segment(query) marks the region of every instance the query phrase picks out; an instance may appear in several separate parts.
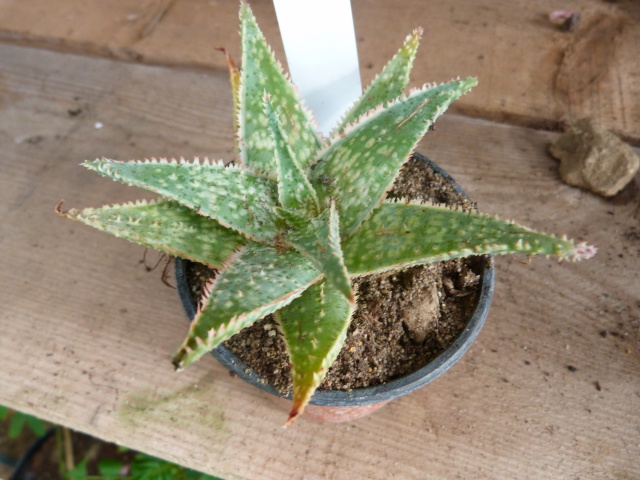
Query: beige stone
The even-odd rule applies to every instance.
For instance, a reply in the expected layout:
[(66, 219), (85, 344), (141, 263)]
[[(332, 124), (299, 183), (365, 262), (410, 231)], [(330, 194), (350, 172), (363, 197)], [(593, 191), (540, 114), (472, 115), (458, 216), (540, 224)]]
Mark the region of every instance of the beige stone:
[(566, 132), (555, 141), (549, 148), (551, 155), (560, 160), (560, 176), (567, 184), (587, 189), (604, 196), (613, 196), (625, 187), (633, 178), (640, 167), (640, 160), (630, 147), (592, 118), (583, 118), (570, 125)]
[(417, 343), (422, 343), (425, 339), (429, 330), (431, 330), (433, 324), (437, 324), (440, 316), (440, 308), (438, 294), (438, 290), (435, 284), (433, 284), (424, 289), (423, 295), (408, 309), (405, 312), (404, 324), (408, 334), (413, 341)]

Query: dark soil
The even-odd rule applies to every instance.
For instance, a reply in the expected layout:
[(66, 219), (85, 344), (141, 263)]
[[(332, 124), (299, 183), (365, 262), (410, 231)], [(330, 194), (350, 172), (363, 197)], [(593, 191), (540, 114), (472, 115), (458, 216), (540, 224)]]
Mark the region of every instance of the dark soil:
[[(353, 281), (358, 293), (357, 309), (353, 317), (345, 345), (319, 388), (344, 390), (377, 385), (408, 374), (427, 364), (447, 348), (464, 328), (477, 302), (482, 264), (478, 256), (435, 263), (394, 272), (362, 277)], [(273, 316), (268, 316), (227, 341), (225, 345), (284, 395), (291, 390), (290, 368), (285, 346)], [(475, 205), (459, 194), (447, 180), (420, 161), (412, 159), (405, 165), (388, 197), (426, 201), (456, 205), (464, 209), (475, 209)], [(187, 262), (187, 276), (195, 306), (202, 293), (202, 285), (216, 273), (203, 265)]]

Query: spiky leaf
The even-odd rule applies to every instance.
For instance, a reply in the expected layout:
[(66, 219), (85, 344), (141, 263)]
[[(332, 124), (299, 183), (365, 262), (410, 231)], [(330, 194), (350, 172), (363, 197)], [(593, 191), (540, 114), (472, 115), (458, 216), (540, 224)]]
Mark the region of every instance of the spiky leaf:
[(359, 275), (471, 255), (516, 253), (554, 255), (564, 259), (574, 259), (588, 258), (593, 250), (583, 245), (577, 245), (572, 241), (537, 232), (517, 224), (480, 214), (451, 210), (444, 207), (399, 202), (382, 204), (356, 233), (343, 242), (343, 251), (346, 265), (351, 275)]
[(273, 178), (276, 167), (273, 141), (268, 130), (268, 120), (263, 111), (262, 98), (265, 91), (273, 95), (274, 106), (281, 118), (284, 130), (298, 159), (300, 165), (304, 170), (310, 165), (320, 144), (311, 115), (301, 102), (292, 84), (285, 76), (280, 65), (275, 59), (260, 30), (250, 8), (246, 3), (242, 3), (240, 11), (242, 46), (242, 62), (241, 71), (239, 132), (241, 149), (240, 153), (243, 163), (256, 171), (260, 171), (265, 175)]
[(265, 243), (272, 243), (277, 233), (276, 220), (273, 210), (277, 204), (277, 186), (275, 182), (240, 168), (206, 161), (200, 165), (199, 159), (192, 163), (182, 161), (152, 160), (125, 162), (104, 159), (82, 163), (86, 168), (118, 181), (154, 192), (188, 207), (203, 215), (213, 218), (226, 227), (236, 230), (251, 239)]
[(224, 47), (220, 47), (216, 49), (220, 51), (225, 55), (229, 72), (230, 82), (232, 93), (234, 112), (234, 129), (236, 140), (236, 146), (240, 147), (238, 143), (239, 131), (239, 125), (240, 103), (239, 99), (240, 85), (241, 80), (240, 76), (240, 72), (229, 52)]
[(198, 214), (188, 208), (171, 201), (139, 201), (135, 203), (77, 210), (61, 211), (59, 205), (57, 211), (63, 216), (86, 224), (132, 242), (172, 255), (206, 264), (214, 268), (219, 268), (239, 247), (247, 242), (243, 236), (232, 230), (223, 227), (216, 221)]
[(178, 368), (182, 368), (192, 363), (218, 345), (251, 324), (269, 314), (287, 305), (311, 285), (320, 279), (321, 275), (311, 262), (299, 253), (293, 250), (278, 253), (274, 247), (251, 243), (242, 248), (228, 263), (227, 267), (221, 271), (213, 282), (205, 288), (207, 292), (202, 305), (192, 323), (187, 337), (173, 358), (174, 365)]
[(439, 115), (444, 112), (451, 102), (472, 88), (477, 82), (473, 77), (434, 86), (428, 86), (412, 92), (408, 97), (399, 99), (384, 109), (380, 109), (363, 118), (355, 125), (346, 129), (343, 137), (339, 136), (322, 155), (322, 160), (312, 172), (312, 180), (323, 201), (323, 196), (336, 199), (342, 224), (342, 237), (350, 236), (383, 200), (386, 192), (392, 184), (404, 162), (408, 159), (414, 147)]
[(275, 145), (275, 154), (278, 176), (278, 191), (280, 204), (285, 208), (315, 216), (320, 208), (316, 193), (308, 179), (298, 163), (295, 152), (291, 148), (287, 135), (283, 131), (281, 122), (273, 108), (270, 98), (267, 94), (264, 98), (264, 110), (269, 122), (269, 126)]
[(350, 303), (354, 303), (355, 299), (347, 270), (344, 264), (340, 241), (339, 217), (334, 203), (317, 217), (310, 220), (308, 225), (305, 229), (292, 231), (287, 237), (288, 241), (303, 254), (310, 258), (333, 286), (344, 295)]
[(308, 217), (298, 212), (278, 207), (275, 210), (276, 214), (280, 219), (284, 221), (287, 226), (291, 229), (302, 230), (308, 228), (310, 221)]
[(293, 382), (293, 403), (289, 418), (288, 425), (300, 414), (321, 382), (343, 346), (354, 307), (347, 302), (343, 294), (325, 280), (312, 286), (289, 305), (277, 313), (277, 318), (281, 326), (291, 363)]
[(339, 131), (379, 105), (385, 104), (401, 96), (409, 81), (409, 76), (420, 40), (423, 32), (421, 28), (417, 28), (411, 35), (407, 36), (403, 45), (400, 49), (385, 66), (381, 73), (377, 75), (361, 96), (350, 109), (341, 122), (337, 130)]

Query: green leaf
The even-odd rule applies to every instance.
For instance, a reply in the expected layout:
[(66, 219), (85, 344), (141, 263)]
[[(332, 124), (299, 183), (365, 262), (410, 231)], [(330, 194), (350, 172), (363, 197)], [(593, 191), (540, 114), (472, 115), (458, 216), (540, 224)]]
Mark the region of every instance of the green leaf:
[(537, 232), (517, 224), (480, 214), (451, 210), (444, 207), (399, 202), (382, 204), (353, 236), (343, 241), (343, 251), (346, 265), (352, 275), (361, 275), (472, 255), (516, 253), (554, 255), (564, 259), (576, 259), (587, 258), (595, 252), (591, 246), (577, 245), (572, 241)]
[(34, 416), (17, 411), (10, 410), (5, 407), (0, 407), (0, 419), (3, 420), (9, 416), (10, 418), (7, 435), (10, 439), (14, 439), (20, 436), (26, 425), (36, 435), (40, 437), (46, 433), (47, 427), (47, 423), (43, 420)]
[(71, 470), (65, 473), (65, 479), (72, 480), (86, 480), (88, 476), (87, 467), (88, 463), (88, 459), (86, 458), (79, 463)]
[(14, 439), (18, 437), (22, 432), (23, 428), (26, 423), (26, 416), (16, 411), (12, 415), (8, 431), (8, 436), (10, 439)]
[(72, 209), (62, 213), (59, 205), (57, 210), (61, 215), (138, 244), (172, 255), (206, 264), (217, 269), (241, 246), (248, 242), (243, 236), (232, 230), (223, 227), (216, 221), (198, 214), (188, 208), (171, 201), (139, 201), (133, 205), (133, 203), (80, 210)]
[(104, 480), (112, 480), (120, 477), (120, 473), (124, 466), (124, 462), (112, 459), (100, 459), (98, 463), (98, 470), (101, 475), (109, 478)]
[(294, 87), (284, 74), (280, 65), (275, 59), (258, 26), (249, 6), (243, 2), (240, 9), (242, 56), (240, 98), (240, 151), (243, 164), (270, 177), (275, 178), (276, 165), (273, 141), (269, 133), (268, 120), (263, 110), (262, 97), (266, 91), (273, 96), (274, 108), (282, 121), (283, 129), (289, 140), (292, 148), (302, 169), (306, 169), (315, 159), (315, 154), (320, 144), (311, 114), (302, 104)]
[(300, 230), (304, 229), (308, 227), (310, 223), (310, 218), (298, 212), (277, 207), (275, 210), (276, 215), (282, 220), (291, 228), (295, 229)]
[(372, 82), (367, 88), (362, 95), (350, 109), (336, 130), (341, 131), (348, 125), (379, 105), (385, 104), (401, 96), (409, 81), (409, 77), (413, 64), (418, 46), (423, 32), (421, 28), (417, 28), (411, 35), (407, 36), (402, 47), (386, 65), (380, 74), (376, 76)]
[(277, 162), (279, 202), (284, 208), (302, 212), (312, 216), (316, 216), (320, 208), (316, 193), (306, 175), (302, 170), (290, 145), (286, 134), (278, 117), (273, 108), (270, 98), (267, 94), (264, 98), (264, 110), (269, 122), (269, 126), (275, 146), (275, 157)]
[(264, 243), (272, 243), (276, 233), (275, 216), (272, 209), (277, 205), (277, 183), (238, 167), (226, 166), (221, 163), (211, 163), (206, 159), (201, 165), (198, 158), (192, 163), (167, 159), (124, 162), (103, 159), (82, 163), (85, 167), (102, 175), (124, 183), (154, 192), (194, 210), (202, 215), (215, 219), (223, 226), (234, 229), (251, 239)]
[(280, 253), (272, 247), (252, 243), (242, 248), (229, 262), (228, 265), (205, 290), (207, 291), (202, 305), (192, 323), (187, 337), (173, 358), (174, 365), (179, 369), (189, 365), (224, 341), (256, 321), (288, 304), (310, 286), (321, 278), (321, 274), (312, 263), (299, 253), (292, 250)]
[(44, 436), (47, 430), (47, 423), (43, 420), (39, 418), (29, 415), (24, 414), (26, 422), (34, 434), (40, 437)]
[(183, 478), (184, 469), (181, 467), (166, 461), (140, 453), (135, 456), (131, 466), (130, 480), (175, 480)]
[(301, 414), (337, 356), (344, 343), (354, 306), (349, 304), (342, 293), (326, 281), (322, 281), (307, 289), (300, 297), (278, 312), (276, 316), (281, 326), (291, 363), (293, 382), (293, 403), (287, 424), (290, 424)]
[(466, 92), (477, 83), (475, 79), (469, 78), (434, 86), (429, 86), (414, 91), (407, 97), (399, 99), (384, 109), (379, 109), (360, 119), (357, 124), (346, 129), (343, 134), (338, 136), (321, 156), (321, 160), (312, 171), (312, 182), (322, 202), (326, 196), (336, 200), (342, 224), (342, 238), (350, 236), (383, 200), (387, 191), (391, 186), (404, 162), (408, 159), (414, 147), (439, 115), (444, 112), (450, 103)]
[(299, 251), (312, 260), (320, 271), (324, 274), (326, 278), (336, 289), (340, 291), (351, 304), (355, 304), (355, 297), (351, 285), (349, 275), (345, 266), (340, 241), (339, 218), (334, 202), (329, 207), (317, 217), (310, 220), (308, 227), (302, 230), (294, 230), (287, 236), (287, 240)]

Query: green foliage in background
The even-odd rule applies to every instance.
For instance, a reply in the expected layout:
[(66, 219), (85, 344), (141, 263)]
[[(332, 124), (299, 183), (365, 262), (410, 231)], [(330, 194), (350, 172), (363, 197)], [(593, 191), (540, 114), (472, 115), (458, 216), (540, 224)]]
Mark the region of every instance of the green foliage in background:
[(23, 431), (26, 426), (36, 435), (40, 437), (46, 433), (47, 429), (47, 423), (39, 418), (21, 412), (10, 410), (9, 408), (0, 405), (0, 420), (9, 420), (8, 433), (9, 439), (17, 439)]
[[(131, 463), (126, 463), (120, 460), (106, 458), (98, 460), (98, 467), (99, 475), (90, 475), (88, 469), (89, 459), (85, 457), (70, 469), (69, 469), (64, 460), (67, 456), (64, 451), (66, 447), (60, 435), (56, 435), (56, 449), (59, 453), (59, 463), (58, 468), (64, 480), (222, 480), (217, 477), (202, 473), (138, 452)], [(7, 435), (9, 439), (17, 439), (28, 427), (36, 437), (43, 437), (51, 425), (36, 417), (0, 405), (0, 421), (7, 422)], [(128, 451), (125, 447), (119, 451)]]

